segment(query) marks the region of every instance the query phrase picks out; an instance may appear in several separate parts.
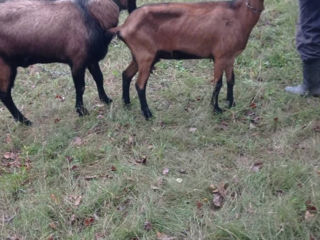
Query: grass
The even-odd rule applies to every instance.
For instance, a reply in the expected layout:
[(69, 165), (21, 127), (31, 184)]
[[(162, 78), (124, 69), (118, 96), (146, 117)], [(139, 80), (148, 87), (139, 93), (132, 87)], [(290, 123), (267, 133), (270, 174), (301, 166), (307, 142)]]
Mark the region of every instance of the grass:
[[(39, 65), (26, 69), (20, 69), (13, 93), (15, 101), (24, 114), (34, 122), (33, 127), (25, 127), (13, 121), (7, 110), (0, 104), (0, 239), (93, 239), (128, 240), (165, 239), (165, 235), (177, 239), (233, 240), (280, 239), (320, 239), (320, 217), (317, 211), (320, 207), (320, 136), (319, 132), (320, 118), (319, 99), (294, 96), (284, 93), (285, 85), (301, 83), (301, 64), (294, 45), (294, 34), (297, 15), (297, 3), (293, 0), (266, 0), (266, 9), (251, 36), (247, 47), (236, 63), (236, 84), (235, 91), (236, 107), (226, 111), (221, 115), (214, 115), (209, 104), (211, 94), (212, 62), (208, 60), (174, 61), (160, 61), (149, 81), (148, 90), (149, 105), (155, 116), (152, 121), (145, 121), (141, 113), (137, 94), (132, 86), (132, 105), (129, 109), (123, 106), (121, 98), (121, 73), (130, 60), (130, 53), (121, 41), (115, 41), (111, 44), (109, 54), (101, 63), (104, 74), (107, 92), (114, 100), (111, 106), (103, 106), (98, 100), (94, 83), (88, 73), (84, 101), (91, 114), (83, 118), (78, 118), (74, 108), (75, 93), (69, 70), (66, 66), (57, 64)], [(210, 185), (217, 186), (224, 199), (224, 205), (219, 209), (215, 208), (213, 202), (214, 197)], [(225, 85), (221, 94), (221, 106), (225, 107), (222, 100), (226, 93)], [(13, 159), (5, 158), (6, 153), (14, 153)], [(218, 187), (226, 184), (228, 188), (224, 190)], [(162, 174), (166, 167), (170, 172)]]

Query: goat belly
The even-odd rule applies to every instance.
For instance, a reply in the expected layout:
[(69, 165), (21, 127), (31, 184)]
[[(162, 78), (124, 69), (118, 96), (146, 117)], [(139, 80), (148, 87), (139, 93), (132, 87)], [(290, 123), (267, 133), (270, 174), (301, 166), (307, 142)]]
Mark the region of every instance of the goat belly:
[(176, 50), (169, 52), (171, 51), (167, 51), (161, 50), (157, 52), (157, 58), (166, 59), (199, 59), (203, 58), (203, 57), (188, 53), (183, 51)]

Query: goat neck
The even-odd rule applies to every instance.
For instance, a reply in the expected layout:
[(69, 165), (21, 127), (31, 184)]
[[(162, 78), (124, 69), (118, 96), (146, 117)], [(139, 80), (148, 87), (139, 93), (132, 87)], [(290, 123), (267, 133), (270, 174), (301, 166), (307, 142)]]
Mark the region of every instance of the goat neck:
[(240, 10), (240, 19), (241, 17), (243, 24), (244, 22), (246, 26), (245, 30), (246, 28), (249, 32), (248, 33), (249, 35), (251, 31), (254, 26), (255, 26), (259, 19), (261, 14), (264, 9), (264, 0), (242, 0), (242, 4)]

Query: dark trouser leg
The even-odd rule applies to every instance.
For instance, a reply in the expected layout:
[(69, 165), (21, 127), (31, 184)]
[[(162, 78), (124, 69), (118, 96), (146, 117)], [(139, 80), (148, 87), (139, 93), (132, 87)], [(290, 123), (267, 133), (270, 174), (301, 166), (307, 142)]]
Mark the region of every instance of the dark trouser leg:
[(95, 80), (99, 96), (100, 100), (105, 103), (108, 104), (112, 102), (112, 99), (109, 98), (105, 92), (103, 85), (103, 75), (100, 68), (98, 63), (94, 63), (88, 66), (89, 71), (93, 77), (94, 81)]
[(306, 61), (303, 62), (303, 79), (304, 77), (303, 83), (306, 87), (312, 96), (313, 95), (320, 95), (320, 59), (316, 60)]

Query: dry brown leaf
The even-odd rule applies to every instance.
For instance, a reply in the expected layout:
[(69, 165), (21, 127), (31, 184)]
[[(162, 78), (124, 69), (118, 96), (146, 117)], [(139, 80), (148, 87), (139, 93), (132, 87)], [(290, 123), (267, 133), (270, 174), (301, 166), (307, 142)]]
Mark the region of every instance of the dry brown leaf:
[(49, 227), (54, 230), (58, 229), (57, 228), (57, 226), (55, 222), (51, 222), (50, 224), (49, 222)]
[(54, 194), (51, 194), (50, 197), (53, 202), (54, 202), (57, 206), (60, 202)]
[(83, 144), (83, 140), (79, 137), (75, 137), (73, 140), (72, 145), (74, 145), (79, 146)]
[(222, 207), (223, 206), (224, 198), (219, 192), (215, 192), (214, 194), (213, 192), (213, 201), (212, 201), (214, 208), (218, 208), (217, 209)]
[(83, 224), (87, 227), (93, 224), (95, 220), (94, 217), (88, 217), (90, 218), (85, 218)]
[(136, 159), (136, 163), (143, 164), (144, 166), (147, 162), (147, 157), (146, 156), (142, 156), (141, 159), (137, 160)]
[(82, 196), (78, 196), (74, 198), (74, 204), (75, 206), (79, 206), (81, 202), (82, 198)]
[(250, 170), (254, 172), (258, 172), (262, 169), (263, 165), (263, 162), (257, 162), (253, 164), (250, 169), (252, 169)]
[(144, 230), (148, 231), (152, 230), (152, 224), (150, 222), (146, 221), (144, 224)]
[(18, 154), (11, 152), (7, 152), (2, 156), (6, 159), (12, 160), (16, 160), (18, 156)]

